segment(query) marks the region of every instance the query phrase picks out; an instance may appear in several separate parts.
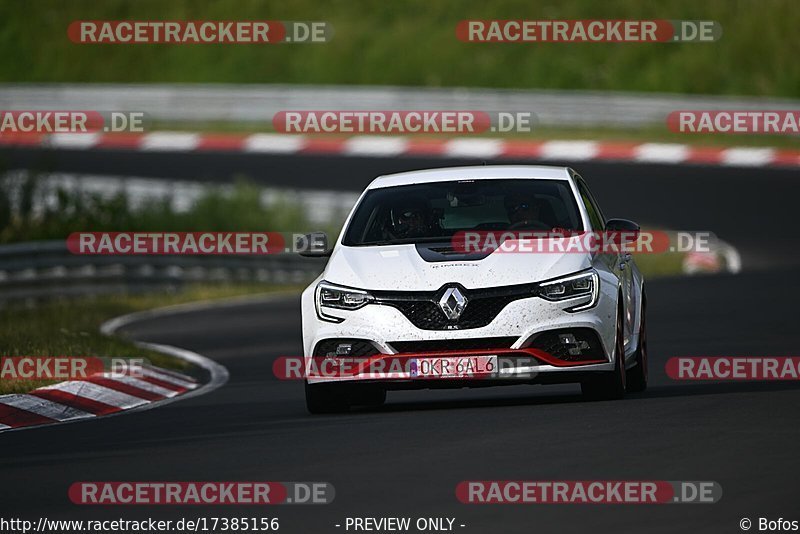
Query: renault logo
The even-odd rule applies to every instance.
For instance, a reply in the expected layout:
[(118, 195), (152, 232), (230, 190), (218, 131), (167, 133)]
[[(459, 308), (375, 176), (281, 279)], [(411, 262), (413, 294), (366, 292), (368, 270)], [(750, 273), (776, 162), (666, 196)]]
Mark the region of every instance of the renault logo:
[(451, 287), (446, 289), (438, 303), (440, 308), (448, 319), (453, 320), (458, 320), (465, 308), (468, 302), (467, 298), (463, 294), (457, 287)]

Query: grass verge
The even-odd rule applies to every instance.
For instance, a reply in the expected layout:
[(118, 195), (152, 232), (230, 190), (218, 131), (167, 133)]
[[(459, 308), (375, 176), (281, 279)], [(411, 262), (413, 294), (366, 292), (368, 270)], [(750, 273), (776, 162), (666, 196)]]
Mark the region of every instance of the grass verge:
[[(232, 285), (204, 285), (190, 286), (180, 293), (127, 296), (119, 296), (51, 302), (31, 307), (14, 306), (0, 310), (0, 322), (3, 326), (0, 336), (0, 350), (3, 356), (67, 356), (129, 358), (143, 358), (157, 366), (186, 372), (191, 370), (190, 365), (182, 360), (153, 351), (141, 350), (130, 341), (120, 337), (102, 335), (99, 331), (100, 325), (107, 320), (125, 314), (165, 306), (201, 300), (216, 299), (298, 288), (258, 284), (236, 284)], [(59, 381), (31, 380), (0, 380), (0, 394), (21, 393)]]
[[(145, 0), (138, 1), (42, 0), (32, 10), (27, 2), (0, 2), (0, 48), (5, 51), (0, 60), (1, 82), (274, 83), (573, 89), (796, 97), (800, 81), (800, 67), (793, 45), (800, 17), (795, 0), (669, 0), (664, 2), (564, 0), (493, 0), (481, 2), (406, 0), (397, 3), (356, 0), (269, 2), (250, 0), (205, 2)], [(328, 21), (335, 29), (330, 43), (258, 45), (213, 44), (73, 44), (67, 37), (67, 27), (75, 20), (263, 20)], [(711, 43), (463, 43), (456, 38), (455, 27), (463, 19), (639, 19), (716, 20), (724, 28), (721, 40)]]

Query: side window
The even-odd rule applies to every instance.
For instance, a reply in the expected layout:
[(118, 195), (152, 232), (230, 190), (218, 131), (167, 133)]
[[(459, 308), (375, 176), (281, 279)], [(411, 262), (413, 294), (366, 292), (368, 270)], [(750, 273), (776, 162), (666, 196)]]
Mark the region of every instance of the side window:
[(582, 179), (578, 179), (577, 182), (577, 186), (582, 199), (587, 211), (590, 221), (593, 230), (599, 231), (604, 229), (605, 223), (602, 213), (597, 205), (597, 204)]

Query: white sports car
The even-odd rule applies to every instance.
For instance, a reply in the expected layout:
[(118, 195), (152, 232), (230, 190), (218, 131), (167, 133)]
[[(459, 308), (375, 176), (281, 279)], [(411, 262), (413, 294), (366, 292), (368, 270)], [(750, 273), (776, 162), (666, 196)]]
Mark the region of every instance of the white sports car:
[(307, 256), (331, 256), (323, 273), (301, 294), (307, 408), (312, 413), (341, 412), (355, 405), (383, 404), (388, 389), (491, 386), (526, 383), (579, 383), (586, 398), (616, 399), (631, 391), (643, 391), (647, 384), (647, 358), (643, 278), (625, 247), (587, 246), (586, 234), (638, 235), (639, 225), (624, 219), (606, 220), (583, 179), (571, 168), (540, 166), (480, 166), (425, 170), (381, 176), (368, 185), (345, 222), (342, 233), (331, 249), (319, 234), (315, 246), (302, 253)]

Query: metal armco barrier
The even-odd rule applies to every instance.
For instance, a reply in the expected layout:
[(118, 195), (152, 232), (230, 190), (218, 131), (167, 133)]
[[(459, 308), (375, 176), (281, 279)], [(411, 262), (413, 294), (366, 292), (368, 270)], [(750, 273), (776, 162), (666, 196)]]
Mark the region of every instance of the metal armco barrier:
[(256, 256), (204, 256), (160, 255), (121, 256), (117, 255), (73, 255), (67, 249), (65, 240), (20, 243), (0, 246), (0, 302), (44, 299), (57, 297), (90, 296), (121, 293), (140, 293), (152, 291), (175, 290), (188, 283), (207, 282), (262, 282), (281, 285), (299, 284), (310, 281), (322, 271), (326, 260), (307, 258), (290, 253)]
[(594, 126), (637, 127), (663, 123), (670, 112), (685, 109), (758, 109), (787, 110), (798, 109), (798, 100), (791, 99), (617, 92), (525, 90), (473, 88), (418, 88), (383, 86), (339, 86), (200, 84), (4, 84), (0, 91), (0, 109), (70, 109), (143, 111), (150, 119), (174, 122), (221, 121), (270, 124), (273, 116), (279, 111), (308, 109), (439, 110), (526, 111), (535, 113), (541, 125), (590, 127)]

